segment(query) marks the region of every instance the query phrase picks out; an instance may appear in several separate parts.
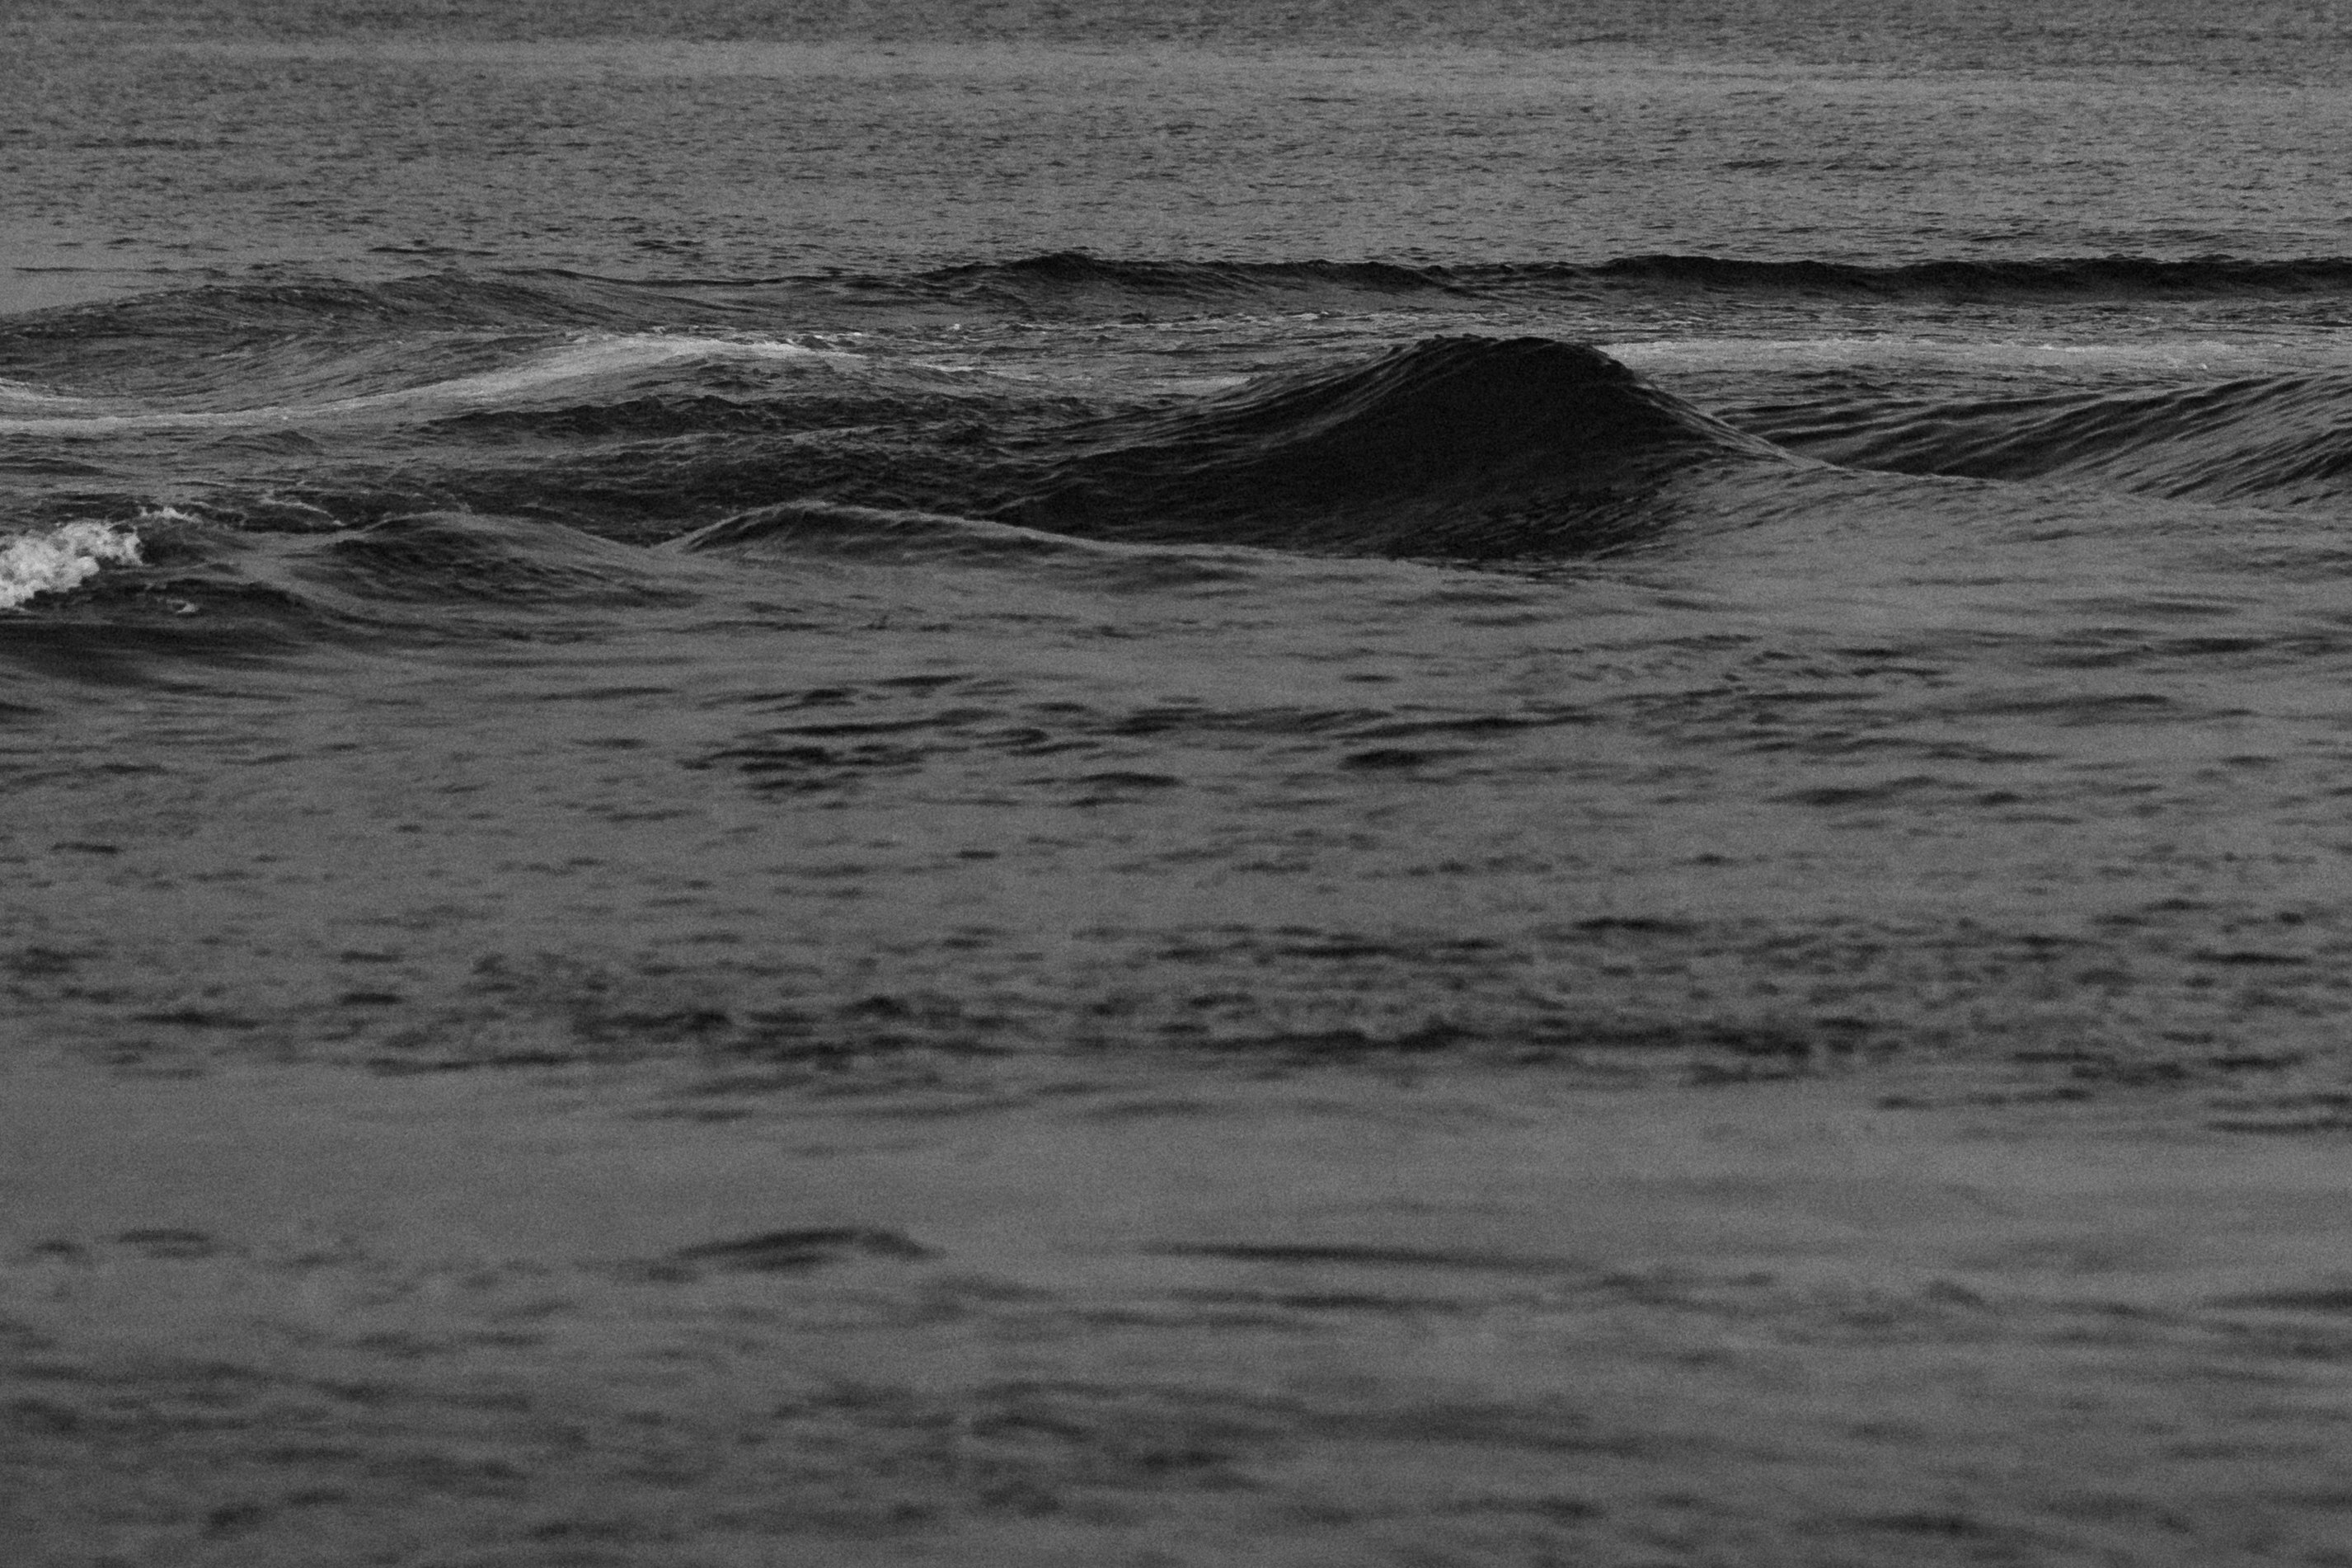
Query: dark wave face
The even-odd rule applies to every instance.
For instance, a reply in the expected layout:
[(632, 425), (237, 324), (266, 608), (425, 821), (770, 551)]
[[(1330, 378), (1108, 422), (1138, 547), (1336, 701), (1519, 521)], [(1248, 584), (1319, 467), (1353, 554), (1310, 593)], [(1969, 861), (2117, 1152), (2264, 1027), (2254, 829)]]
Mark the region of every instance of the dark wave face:
[(1790, 461), (1767, 445), (1651, 386), (1592, 347), (1539, 339), (1437, 338), (1396, 350), (1367, 365), (1283, 377), (1193, 405), (1129, 420), (1084, 442), (1080, 453), (1051, 464), (1040, 486), (1000, 512), (1021, 522), (1097, 537), (1249, 544), (1332, 552), (1484, 559), (1580, 555), (1642, 536), (1654, 521), (1657, 492), (1706, 467)]

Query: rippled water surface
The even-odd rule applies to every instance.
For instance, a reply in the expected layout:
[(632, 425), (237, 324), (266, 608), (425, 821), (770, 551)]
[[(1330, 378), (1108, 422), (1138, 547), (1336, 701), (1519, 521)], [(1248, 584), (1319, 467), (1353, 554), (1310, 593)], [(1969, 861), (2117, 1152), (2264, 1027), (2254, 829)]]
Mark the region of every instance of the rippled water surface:
[(1486, 261), (1592, 260), (1646, 251), (1870, 262), (2098, 254), (2313, 256), (2347, 248), (2339, 182), (2352, 115), (2340, 85), (2347, 22), (2338, 5), (2213, 7), (2188, 0), (2063, 9), (1849, 3), (1297, 7), (1137, 5), (847, 7), (821, 5), (308, 5), (286, 0), (91, 8), (37, 0), (0, 19), (14, 86), (0, 132), (9, 239), (29, 260), (80, 268), (241, 268), (261, 259), (385, 277), (423, 265), (555, 266), (633, 276), (753, 276), (832, 266), (870, 272), (1084, 248), (1122, 257)]
[(2344, 690), (2352, 673), (2352, 268), (2338, 195), (2351, 144), (2341, 8), (1797, 6), (1258, 10), (1131, 6), (935, 9), (323, 6), (18, 7), (0, 26), (20, 90), (0, 112), (0, 707), (9, 985), (56, 1029), (162, 1053), (257, 1049), (423, 1067), (646, 1055), (782, 1062), (811, 1072), (1047, 1047), (1479, 1054), (1748, 1073), (1905, 1050), (1957, 1049), (2081, 1083), (2330, 1074), (2343, 1006)]

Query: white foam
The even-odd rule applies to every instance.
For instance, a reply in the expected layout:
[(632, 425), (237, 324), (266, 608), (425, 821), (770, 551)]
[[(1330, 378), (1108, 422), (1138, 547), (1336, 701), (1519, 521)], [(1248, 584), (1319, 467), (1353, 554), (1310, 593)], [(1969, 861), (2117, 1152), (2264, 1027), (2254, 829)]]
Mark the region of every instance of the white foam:
[(136, 564), (141, 562), (139, 536), (132, 530), (98, 521), (71, 521), (47, 534), (20, 536), (0, 543), (0, 609), (16, 609), (39, 594), (68, 591), (97, 574), (105, 563)]

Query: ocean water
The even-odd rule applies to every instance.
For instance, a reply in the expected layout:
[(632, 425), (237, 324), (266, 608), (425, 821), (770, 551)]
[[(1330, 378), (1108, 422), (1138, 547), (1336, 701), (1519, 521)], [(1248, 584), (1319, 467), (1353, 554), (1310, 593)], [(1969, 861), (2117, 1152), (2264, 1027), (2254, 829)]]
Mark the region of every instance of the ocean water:
[(2012, 1069), (2025, 1095), (2193, 1087), (2218, 1124), (2271, 1129), (2341, 1121), (2352, 685), (2352, 11), (2340, 5), (1167, 5), (28, 3), (0, 18), (0, 971), (25, 1033), (147, 1062), (247, 1053), (418, 1069), (625, 1059), (919, 1082), (1028, 1051), (1374, 1056), (1750, 1078), (1939, 1054)]

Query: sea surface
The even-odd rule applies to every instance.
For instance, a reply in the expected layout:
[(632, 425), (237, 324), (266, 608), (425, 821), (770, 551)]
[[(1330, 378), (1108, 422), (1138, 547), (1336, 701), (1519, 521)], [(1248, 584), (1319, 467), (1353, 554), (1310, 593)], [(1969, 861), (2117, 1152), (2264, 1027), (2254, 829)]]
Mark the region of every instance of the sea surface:
[(0, 975), (22, 1037), (168, 1067), (241, 1053), (418, 1070), (652, 1059), (763, 1079), (922, 1081), (1027, 1051), (1555, 1063), (1604, 1076), (1772, 1077), (1935, 1056), (2012, 1068), (2020, 1096), (2194, 1088), (2215, 1124), (2263, 1131), (2344, 1126), (2352, 819), (2352, 6), (2094, 3), (872, 5), (17, 0), (0, 31)]

